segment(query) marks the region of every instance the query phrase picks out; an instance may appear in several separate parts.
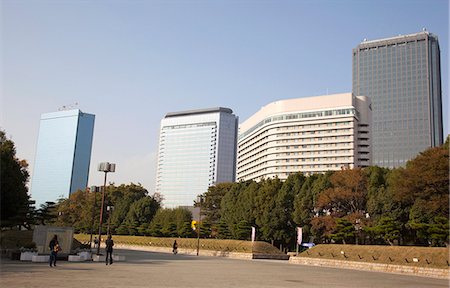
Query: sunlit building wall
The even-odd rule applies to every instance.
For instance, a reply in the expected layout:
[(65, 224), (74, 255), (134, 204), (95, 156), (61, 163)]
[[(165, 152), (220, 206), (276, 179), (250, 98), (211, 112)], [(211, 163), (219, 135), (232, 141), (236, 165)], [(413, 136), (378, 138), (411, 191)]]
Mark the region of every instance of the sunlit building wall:
[(230, 109), (220, 107), (216, 108), (169, 113), (161, 121), (156, 182), (156, 192), (162, 195), (164, 207), (171, 208), (182, 206), (193, 206), (197, 196), (207, 191), (208, 187), (217, 183), (235, 181), (236, 165), (237, 118)]
[(354, 96), (350, 93), (312, 97), (281, 100), (266, 105), (239, 126), (237, 170), (237, 180), (256, 180), (277, 177), (284, 180), (292, 173), (302, 172), (307, 175), (346, 168), (371, 166), (371, 117), (370, 98), (363, 96)]
[(41, 117), (36, 154), (35, 163), (33, 171), (31, 187), (31, 193), (32, 199), (36, 200), (36, 207), (48, 201), (55, 201), (60, 198), (68, 198), (70, 194), (79, 190), (83, 190), (87, 187), (94, 129), (95, 115), (84, 113), (78, 109), (43, 114)]

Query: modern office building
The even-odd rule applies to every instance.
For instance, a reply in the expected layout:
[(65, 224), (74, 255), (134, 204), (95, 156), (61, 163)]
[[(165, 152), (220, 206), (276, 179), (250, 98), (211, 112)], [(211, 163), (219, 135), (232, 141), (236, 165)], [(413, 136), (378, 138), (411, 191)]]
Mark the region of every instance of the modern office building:
[(62, 197), (67, 198), (70, 194), (79, 190), (83, 190), (87, 187), (95, 118), (95, 115), (84, 113), (77, 109), (44, 114), (41, 117), (37, 148), (34, 168), (32, 177), (31, 192), (31, 196), (36, 202), (37, 207), (47, 201), (54, 201)]
[(283, 181), (292, 173), (302, 172), (306, 175), (347, 168), (371, 166), (371, 119), (370, 98), (363, 96), (355, 96), (350, 93), (329, 95), (276, 101), (265, 106), (239, 126), (237, 173), (237, 180), (256, 180), (277, 177)]
[(372, 141), (373, 145), (373, 164), (383, 167), (391, 168), (403, 166), (410, 160), (429, 147), (440, 146), (443, 142), (442, 97), (441, 90), (440, 51), (437, 36), (425, 31), (418, 33), (377, 40), (361, 42), (353, 51), (353, 94), (358, 95), (365, 95), (371, 97), (373, 113)]
[(208, 187), (217, 183), (235, 181), (236, 165), (236, 144), (238, 120), (230, 108), (215, 108), (168, 113), (161, 121), (156, 182), (156, 192), (161, 194), (163, 198), (163, 205), (168, 208), (183, 206), (193, 206), (197, 196), (207, 191)]

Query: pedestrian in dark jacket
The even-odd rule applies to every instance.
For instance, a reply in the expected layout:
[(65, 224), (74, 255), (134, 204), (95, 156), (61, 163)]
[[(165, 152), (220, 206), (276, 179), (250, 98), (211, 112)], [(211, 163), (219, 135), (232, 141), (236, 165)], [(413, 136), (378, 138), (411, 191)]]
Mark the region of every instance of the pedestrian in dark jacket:
[(177, 254), (177, 251), (178, 245), (176, 241), (176, 239), (173, 244), (173, 254)]
[(109, 261), (110, 266), (113, 262), (112, 255), (114, 243), (111, 235), (108, 235), (108, 237), (106, 241), (105, 240), (106, 248), (106, 257), (105, 261), (107, 266)]
[(52, 267), (52, 265), (56, 267), (56, 264), (57, 254), (61, 249), (61, 248), (57, 239), (57, 235), (54, 235), (54, 236), (50, 242), (49, 244), (50, 254), (49, 262), (49, 266)]

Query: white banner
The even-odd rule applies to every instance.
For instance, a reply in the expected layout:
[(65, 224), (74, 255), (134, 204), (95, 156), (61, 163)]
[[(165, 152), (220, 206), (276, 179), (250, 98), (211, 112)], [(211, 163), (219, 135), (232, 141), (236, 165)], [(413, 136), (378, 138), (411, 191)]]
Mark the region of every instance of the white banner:
[(297, 227), (297, 242), (300, 246), (302, 242), (302, 229), (301, 227)]
[(252, 226), (251, 229), (252, 227), (251, 240), (253, 243), (255, 240), (256, 232), (256, 228)]

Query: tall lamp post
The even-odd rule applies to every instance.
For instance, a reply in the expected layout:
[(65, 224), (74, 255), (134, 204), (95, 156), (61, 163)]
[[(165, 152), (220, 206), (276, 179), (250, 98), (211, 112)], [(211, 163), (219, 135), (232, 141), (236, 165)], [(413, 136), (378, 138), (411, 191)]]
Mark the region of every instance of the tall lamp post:
[(102, 193), (102, 197), (100, 213), (99, 226), (99, 236), (98, 238), (99, 244), (97, 248), (97, 255), (100, 254), (101, 235), (102, 231), (103, 213), (104, 206), (105, 200), (106, 185), (107, 175), (108, 172), (115, 172), (115, 164), (107, 162), (103, 162), (98, 165), (98, 171), (104, 172), (105, 174), (104, 179), (104, 183)]
[(202, 204), (203, 200), (203, 196), (202, 195), (198, 195), (200, 196), (197, 196), (197, 202), (199, 205), (198, 225), (197, 230), (197, 256), (199, 256), (200, 240), (200, 235), (201, 211)]
[(91, 186), (90, 191), (91, 192), (93, 193), (94, 197), (92, 212), (92, 217), (90, 235), (90, 239), (89, 243), (90, 245), (90, 249), (92, 249), (92, 241), (94, 226), (95, 213), (96, 205), (96, 198), (97, 192), (100, 192), (100, 187), (96, 186)]
[(107, 233), (107, 235), (110, 235), (110, 228), (111, 214), (114, 209), (114, 206), (107, 205), (109, 206), (107, 206), (108, 216)]

